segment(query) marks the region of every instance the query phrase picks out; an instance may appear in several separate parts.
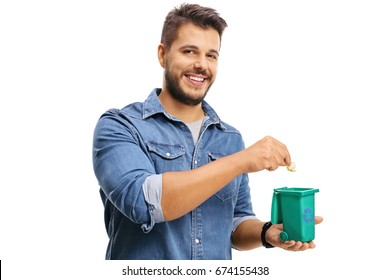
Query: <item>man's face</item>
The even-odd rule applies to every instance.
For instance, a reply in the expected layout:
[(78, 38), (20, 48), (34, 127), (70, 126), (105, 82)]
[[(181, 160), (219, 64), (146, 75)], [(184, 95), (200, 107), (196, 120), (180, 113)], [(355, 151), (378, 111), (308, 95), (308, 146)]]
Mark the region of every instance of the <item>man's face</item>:
[(187, 105), (197, 105), (204, 99), (208, 91), (215, 79), (217, 71), (220, 42), (219, 34), (215, 29), (203, 29), (192, 24), (185, 24), (179, 28), (177, 38), (172, 44), (171, 49), (165, 53), (163, 60), (163, 66), (165, 69), (165, 87), (173, 99)]

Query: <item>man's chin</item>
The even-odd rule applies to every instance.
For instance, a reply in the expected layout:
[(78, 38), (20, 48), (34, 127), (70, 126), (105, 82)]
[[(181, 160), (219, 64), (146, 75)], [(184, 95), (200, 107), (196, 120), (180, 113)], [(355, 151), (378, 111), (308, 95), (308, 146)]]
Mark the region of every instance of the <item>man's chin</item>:
[(185, 90), (185, 95), (187, 99), (192, 100), (193, 100), (193, 102), (198, 104), (204, 100), (207, 94), (209, 88), (204, 89), (204, 88), (201, 89), (197, 88), (195, 89), (190, 89), (186, 91)]
[(186, 105), (193, 106), (199, 105), (205, 98), (209, 89), (209, 86), (208, 88), (202, 87), (190, 87), (187, 85), (182, 85), (182, 87), (169, 87), (168, 85), (168, 91), (170, 94), (172, 98), (181, 103)]
[(204, 97), (198, 98), (190, 98), (186, 97), (188, 98), (183, 98), (180, 100), (179, 101), (186, 105), (192, 106), (196, 106), (200, 104), (204, 99)]

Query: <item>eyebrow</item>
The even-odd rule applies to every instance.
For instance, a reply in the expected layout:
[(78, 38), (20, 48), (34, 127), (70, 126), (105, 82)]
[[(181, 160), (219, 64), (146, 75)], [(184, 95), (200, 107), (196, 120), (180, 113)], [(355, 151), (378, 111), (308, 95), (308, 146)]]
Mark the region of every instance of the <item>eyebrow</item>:
[[(199, 48), (195, 45), (185, 45), (181, 47), (180, 46), (180, 50), (185, 49), (189, 49), (198, 50)], [(207, 51), (215, 54), (218, 56), (219, 56), (219, 52), (218, 51), (214, 49), (209, 49), (211, 50)]]

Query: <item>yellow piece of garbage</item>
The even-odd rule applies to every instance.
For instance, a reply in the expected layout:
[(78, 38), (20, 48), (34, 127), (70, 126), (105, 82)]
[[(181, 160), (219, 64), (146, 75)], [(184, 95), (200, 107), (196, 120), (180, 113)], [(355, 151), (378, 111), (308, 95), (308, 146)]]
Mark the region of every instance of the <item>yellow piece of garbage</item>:
[(291, 172), (295, 172), (296, 170), (296, 166), (294, 162), (292, 162), (291, 165), (287, 166), (287, 170)]

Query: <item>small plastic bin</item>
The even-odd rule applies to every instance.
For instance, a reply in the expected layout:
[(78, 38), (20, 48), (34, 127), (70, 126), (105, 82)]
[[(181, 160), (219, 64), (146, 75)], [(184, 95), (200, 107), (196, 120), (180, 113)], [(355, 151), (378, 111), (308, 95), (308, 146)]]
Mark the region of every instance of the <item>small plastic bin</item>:
[(283, 223), (283, 231), (280, 235), (280, 239), (283, 241), (292, 240), (297, 241), (308, 242), (314, 240), (315, 236), (315, 193), (320, 191), (319, 189), (307, 188), (292, 188), (285, 187), (274, 189), (271, 213), (271, 222), (275, 224), (279, 223)]

